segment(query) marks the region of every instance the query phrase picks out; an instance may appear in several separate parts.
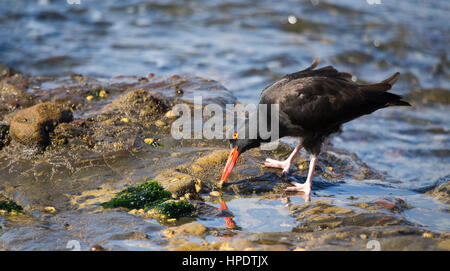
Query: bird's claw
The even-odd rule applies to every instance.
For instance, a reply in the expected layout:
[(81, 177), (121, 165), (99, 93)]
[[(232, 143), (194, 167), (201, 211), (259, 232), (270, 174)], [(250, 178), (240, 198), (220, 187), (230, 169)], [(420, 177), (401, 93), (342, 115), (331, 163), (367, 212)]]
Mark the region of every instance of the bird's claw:
[(279, 161), (268, 158), (267, 158), (264, 163), (263, 166), (266, 167), (279, 168), (283, 169), (282, 174), (284, 175), (289, 174), (290, 169), (291, 165), (289, 162), (285, 161)]
[(311, 193), (311, 189), (310, 185), (306, 183), (302, 184), (297, 182), (292, 182), (290, 183), (294, 186), (288, 187), (285, 190), (285, 191), (290, 192), (301, 192), (303, 193), (299, 195), (306, 201), (309, 202), (311, 199), (310, 195)]

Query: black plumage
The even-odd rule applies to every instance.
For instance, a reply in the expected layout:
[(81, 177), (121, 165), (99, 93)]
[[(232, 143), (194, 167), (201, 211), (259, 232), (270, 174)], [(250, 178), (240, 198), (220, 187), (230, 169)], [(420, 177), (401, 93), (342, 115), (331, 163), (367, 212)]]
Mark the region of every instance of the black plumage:
[[(285, 161), (278, 161), (267, 158), (264, 165), (268, 167), (282, 168), (284, 173), (288, 173), (294, 157), (303, 146), (311, 155), (311, 159), (307, 179), (304, 184), (293, 182), (294, 187), (287, 187), (287, 191), (303, 192), (307, 200), (309, 200), (314, 169), (323, 142), (330, 134), (340, 131), (342, 124), (385, 107), (394, 106), (411, 106), (401, 96), (388, 92), (399, 78), (400, 74), (396, 73), (381, 82), (372, 84), (360, 84), (353, 82), (351, 74), (340, 72), (331, 66), (316, 69), (319, 59), (315, 59), (310, 67), (298, 72), (287, 75), (263, 90), (260, 96), (259, 104), (265, 104), (269, 106), (275, 104), (279, 104), (279, 137), (291, 136), (299, 138), (299, 144)], [(221, 178), (220, 184), (226, 181), (239, 155), (249, 149), (257, 147), (262, 143), (277, 139), (269, 138), (264, 140), (259, 136), (255, 139), (234, 139), (230, 141), (234, 147), (231, 152)], [(270, 129), (271, 119), (270, 110), (267, 110), (267, 115), (257, 121), (259, 126), (263, 120)]]
[(280, 112), (280, 137), (289, 136), (301, 137), (303, 141), (303, 146), (309, 153), (318, 154), (323, 140), (332, 133), (339, 131), (342, 124), (385, 107), (394, 105), (409, 106), (407, 102), (403, 101), (401, 96), (388, 92), (401, 75), (397, 72), (382, 82), (373, 84), (357, 84), (351, 80), (352, 74), (339, 72), (331, 66), (315, 69), (318, 63), (316, 58), (311, 66), (301, 71), (287, 75), (261, 92), (259, 104), (279, 104)]

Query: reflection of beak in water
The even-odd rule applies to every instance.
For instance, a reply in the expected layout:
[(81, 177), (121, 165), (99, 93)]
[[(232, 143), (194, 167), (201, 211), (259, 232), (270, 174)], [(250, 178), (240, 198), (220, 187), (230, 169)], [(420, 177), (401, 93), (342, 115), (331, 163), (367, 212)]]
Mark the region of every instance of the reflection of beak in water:
[[(230, 216), (224, 217), (225, 223), (226, 223), (226, 227), (230, 229), (235, 229), (236, 227), (236, 225), (234, 221), (233, 220), (234, 216), (231, 215), (231, 211), (230, 214)], [(228, 211), (228, 208), (224, 200), (220, 201), (220, 210)]]

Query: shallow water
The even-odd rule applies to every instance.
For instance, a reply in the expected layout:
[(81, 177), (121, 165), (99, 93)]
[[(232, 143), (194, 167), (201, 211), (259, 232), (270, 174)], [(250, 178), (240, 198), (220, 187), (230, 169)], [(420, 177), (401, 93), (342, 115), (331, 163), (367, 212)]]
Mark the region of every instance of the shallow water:
[[(271, 1), (192, 1), (180, 3), (171, 0), (146, 2), (138, 1), (81, 1), (81, 5), (71, 5), (64, 1), (12, 1), (0, 0), (0, 61), (28, 75), (64, 77), (72, 73), (108, 78), (120, 75), (133, 75), (144, 76), (151, 72), (163, 76), (178, 74), (196, 75), (217, 80), (228, 89), (242, 102), (256, 102), (262, 89), (283, 75), (307, 67), (314, 57), (321, 57), (321, 65), (332, 64), (340, 70), (351, 72), (359, 80), (371, 82), (382, 80), (397, 70), (403, 75), (392, 91), (404, 95), (427, 88), (450, 89), (449, 63), (447, 59), (450, 28), (448, 17), (450, 6), (448, 1), (383, 1), (378, 5), (371, 5), (366, 1), (283, 1), (275, 4)], [(355, 153), (367, 165), (387, 176), (389, 183), (361, 182), (352, 180), (318, 191), (316, 198), (332, 196), (341, 205), (349, 207), (351, 195), (372, 198), (387, 195), (402, 198), (416, 207), (403, 212), (407, 219), (433, 230), (450, 231), (450, 214), (442, 210), (448, 205), (413, 191), (450, 178), (450, 105), (443, 102), (423, 104), (420, 99), (411, 100), (413, 108), (388, 108), (346, 124), (342, 134), (333, 136), (332, 145)], [(295, 224), (283, 202), (251, 198), (232, 199), (227, 203), (241, 232), (290, 231)], [(138, 241), (121, 240), (110, 243), (111, 247), (131, 249), (159, 249), (155, 244), (143, 244)], [(223, 224), (223, 218), (204, 221), (209, 227)], [(42, 244), (23, 248), (41, 249), (46, 246)], [(292, 197), (292, 202), (301, 202), (300, 198)]]
[[(289, 231), (295, 226), (295, 219), (289, 216), (289, 211), (285, 203), (280, 200), (267, 200), (255, 198), (241, 198), (237, 199), (234, 199), (226, 203), (233, 216), (233, 220), (240, 232), (266, 232)], [(203, 221), (202, 221), (205, 226), (217, 227), (225, 225), (224, 218), (218, 217), (219, 218)]]

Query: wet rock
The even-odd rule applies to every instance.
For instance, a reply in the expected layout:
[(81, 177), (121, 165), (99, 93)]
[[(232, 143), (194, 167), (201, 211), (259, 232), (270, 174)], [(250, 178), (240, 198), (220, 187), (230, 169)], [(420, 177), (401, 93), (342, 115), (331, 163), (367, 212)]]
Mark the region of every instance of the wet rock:
[(101, 246), (96, 244), (96, 245), (91, 246), (89, 250), (92, 251), (106, 251), (104, 250), (106, 249)]
[(392, 212), (401, 212), (407, 209), (409, 209), (413, 207), (409, 205), (402, 199), (398, 198), (390, 198), (384, 197), (386, 198), (380, 198), (375, 200), (371, 202), (360, 202), (352, 204), (352, 206), (354, 206), (367, 210), (375, 210), (384, 209), (388, 210)]
[(279, 176), (273, 173), (265, 173), (265, 174), (251, 178), (242, 180), (236, 181), (227, 182), (223, 184), (223, 189), (228, 192), (232, 192), (238, 194), (248, 194), (261, 193), (274, 192), (272, 191), (278, 192), (282, 192), (284, 188), (288, 187), (289, 182), (284, 182)]
[(45, 146), (50, 143), (49, 133), (52, 132), (59, 123), (72, 121), (73, 118), (71, 110), (64, 110), (54, 103), (41, 103), (34, 106), (22, 110), (17, 113), (11, 122), (10, 127), (10, 134), (13, 139), (27, 145), (38, 145)]
[(295, 205), (291, 207), (291, 212), (297, 219), (300, 223), (295, 230), (301, 232), (318, 231), (316, 230), (332, 229), (340, 227), (353, 226), (365, 227), (397, 225), (409, 225), (410, 223), (404, 220), (401, 216), (389, 215), (382, 213), (373, 213), (359, 212), (351, 209), (333, 205), (330, 200), (316, 200), (309, 204)]
[(3, 146), (7, 145), (7, 144), (9, 140), (9, 125), (5, 124), (0, 122), (0, 151), (3, 147)]
[(199, 222), (193, 222), (185, 224), (175, 227), (171, 227), (167, 229), (164, 231), (164, 235), (169, 238), (172, 238), (187, 235), (200, 236), (206, 233), (207, 229), (204, 225)]
[(187, 193), (195, 193), (199, 192), (195, 185), (201, 184), (200, 180), (193, 177), (187, 174), (186, 174), (172, 170), (166, 170), (158, 174), (154, 179), (160, 183), (167, 191), (171, 192), (174, 197), (179, 197), (184, 195)]
[(194, 242), (185, 242), (181, 244), (174, 247), (173, 246), (169, 246), (168, 249), (176, 251), (205, 251), (209, 250), (205, 247), (201, 245)]
[(44, 211), (50, 213), (55, 213), (56, 211), (55, 207), (51, 206), (48, 206), (44, 208)]
[(193, 176), (198, 177), (201, 181), (202, 186), (201, 187), (201, 192), (207, 192), (214, 188), (217, 183), (218, 178), (223, 166), (225, 163), (228, 156), (228, 150), (217, 150), (205, 155), (201, 156), (193, 162), (181, 165), (176, 168), (176, 170), (187, 174)]
[(220, 246), (219, 250), (226, 251), (251, 251), (255, 250), (256, 246), (251, 240), (244, 238), (237, 238), (229, 242), (225, 242)]
[(132, 90), (114, 100), (103, 109), (103, 112), (107, 112), (110, 113), (114, 112), (119, 113), (123, 115), (137, 119), (145, 118), (144, 119), (152, 120), (167, 110), (169, 103), (161, 94), (155, 92), (153, 93), (150, 92), (141, 88), (137, 88), (139, 89)]
[(177, 115), (172, 111), (174, 110), (170, 110), (166, 112), (165, 115), (166, 118), (173, 119), (177, 118)]
[(426, 194), (430, 195), (447, 204), (450, 204), (450, 180), (447, 180), (447, 181), (439, 185), (432, 190), (427, 192)]
[(227, 159), (229, 151), (225, 150), (217, 150), (205, 156), (203, 156), (196, 160), (192, 167), (191, 167), (193, 172), (197, 172), (203, 170), (203, 168), (209, 168), (213, 166), (218, 164), (222, 164)]
[(382, 208), (381, 206), (374, 203), (360, 202), (359, 203), (355, 203), (351, 205), (353, 206), (368, 210), (378, 210)]
[(380, 206), (388, 210), (395, 212), (400, 212), (411, 208), (405, 201), (399, 198), (384, 198), (374, 201), (375, 204)]
[(218, 191), (211, 191), (209, 194), (212, 196), (216, 197), (220, 197), (221, 195), (222, 194)]
[(9, 81), (5, 79), (0, 82), (0, 119), (2, 119), (4, 115), (11, 112), (16, 109), (20, 108), (24, 108), (30, 106), (34, 104), (35, 97), (32, 95), (20, 89), (14, 85), (7, 82)]
[(83, 134), (83, 130), (80, 126), (73, 122), (71, 123), (61, 123), (55, 128), (53, 132), (54, 136), (58, 138), (62, 137), (69, 138), (73, 138), (81, 136)]
[(450, 240), (444, 240), (440, 242), (437, 245), (438, 248), (448, 251), (450, 251)]

